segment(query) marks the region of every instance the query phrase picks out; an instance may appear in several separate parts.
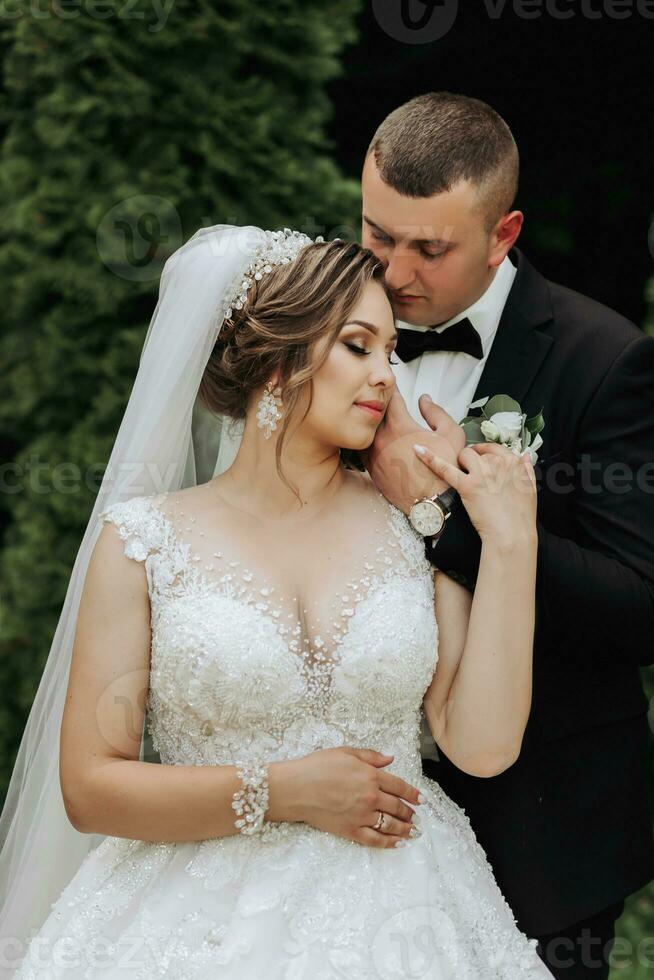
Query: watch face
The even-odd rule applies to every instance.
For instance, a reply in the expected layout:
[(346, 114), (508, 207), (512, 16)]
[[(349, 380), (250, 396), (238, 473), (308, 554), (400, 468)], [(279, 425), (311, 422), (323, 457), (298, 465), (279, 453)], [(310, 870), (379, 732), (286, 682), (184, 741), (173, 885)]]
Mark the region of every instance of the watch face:
[(428, 536), (438, 533), (444, 525), (444, 516), (442, 511), (438, 505), (430, 500), (422, 500), (412, 506), (409, 517), (413, 526), (418, 532), (424, 536)]

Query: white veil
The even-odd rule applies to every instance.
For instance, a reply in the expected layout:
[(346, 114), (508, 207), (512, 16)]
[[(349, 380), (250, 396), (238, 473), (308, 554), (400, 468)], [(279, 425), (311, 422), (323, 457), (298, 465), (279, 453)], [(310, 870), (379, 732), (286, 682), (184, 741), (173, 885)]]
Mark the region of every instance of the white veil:
[[(68, 822), (59, 781), (59, 739), (80, 598), (89, 560), (102, 525), (98, 514), (116, 502), (205, 482), (229, 466), (240, 443), (240, 427), (210, 414), (196, 398), (202, 376), (231, 300), (238, 308), (250, 283), (273, 265), (290, 261), (311, 239), (297, 232), (266, 232), (251, 226), (217, 225), (199, 230), (166, 261), (161, 276), (158, 299), (145, 340), (136, 378), (74, 566), (52, 645), (24, 731), (0, 821), (0, 977), (11, 976), (54, 903), (86, 857), (105, 837), (80, 833)], [(145, 755), (142, 736), (141, 760)]]

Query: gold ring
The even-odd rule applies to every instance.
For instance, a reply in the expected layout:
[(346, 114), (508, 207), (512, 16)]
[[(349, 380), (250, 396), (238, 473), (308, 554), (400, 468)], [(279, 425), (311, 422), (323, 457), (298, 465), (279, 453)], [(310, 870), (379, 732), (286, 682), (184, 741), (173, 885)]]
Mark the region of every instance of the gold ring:
[(386, 815), (382, 812), (378, 810), (379, 816), (374, 826), (373, 824), (373, 829), (378, 830), (382, 829), (385, 819)]

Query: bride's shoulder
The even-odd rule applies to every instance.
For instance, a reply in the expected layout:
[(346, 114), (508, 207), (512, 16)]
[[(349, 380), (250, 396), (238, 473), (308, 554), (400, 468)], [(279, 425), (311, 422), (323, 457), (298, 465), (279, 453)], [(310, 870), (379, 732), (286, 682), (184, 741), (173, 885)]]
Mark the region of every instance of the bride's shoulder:
[[(98, 515), (98, 522), (102, 530), (109, 524), (124, 544), (124, 553), (127, 557), (142, 561), (152, 552), (161, 548), (166, 534), (167, 520), (167, 506), (168, 492), (160, 492), (148, 495), (136, 495), (124, 500), (115, 501), (101, 510)], [(97, 545), (101, 548), (108, 535), (113, 536), (110, 531), (100, 535)]]
[(193, 485), (184, 489), (176, 491), (168, 495), (172, 503), (185, 507), (188, 513), (197, 513), (198, 515), (204, 511), (209, 512), (215, 510), (223, 501), (221, 493), (223, 486), (229, 484), (223, 473), (204, 483)]
[(157, 509), (162, 508), (168, 495), (167, 491), (145, 495), (134, 495), (125, 499), (112, 502), (99, 511), (98, 520), (103, 523), (133, 523), (141, 519), (146, 515)]
[(376, 514), (375, 526), (377, 533), (381, 526), (378, 517), (384, 517), (383, 526), (388, 529), (389, 534), (385, 540), (393, 542), (399, 547), (410, 569), (417, 574), (424, 575), (426, 580), (433, 581), (433, 569), (426, 555), (425, 541), (412, 525), (405, 513), (383, 496), (367, 473), (353, 471), (351, 474), (352, 484), (359, 493), (358, 507), (353, 507), (361, 516), (362, 506), (366, 514)]

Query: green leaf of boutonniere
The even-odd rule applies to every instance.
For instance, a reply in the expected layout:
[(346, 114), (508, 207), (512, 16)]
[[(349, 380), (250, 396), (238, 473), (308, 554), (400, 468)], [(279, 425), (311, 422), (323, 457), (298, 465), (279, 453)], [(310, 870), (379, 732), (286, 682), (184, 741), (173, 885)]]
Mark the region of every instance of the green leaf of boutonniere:
[(544, 429), (545, 425), (542, 413), (543, 409), (541, 409), (539, 413), (526, 420), (525, 425), (533, 437)]
[(530, 418), (523, 413), (520, 405), (516, 400), (505, 394), (500, 394), (492, 397), (483, 398), (471, 404), (468, 409), (481, 408), (481, 414), (477, 416), (468, 415), (459, 424), (465, 432), (466, 446), (487, 442), (492, 442), (506, 446), (513, 452), (522, 456), (528, 451), (533, 464), (537, 461), (537, 453), (543, 443), (540, 433), (545, 426), (542, 410)]
[(486, 396), (474, 402), (469, 405), (469, 409), (473, 409), (481, 407), (485, 405), (489, 400), (490, 396)]
[(488, 420), (493, 415), (500, 412), (515, 412), (520, 413), (521, 409), (519, 404), (516, 400), (505, 394), (501, 394), (490, 398), (483, 408), (483, 414)]
[(481, 419), (473, 417), (459, 424), (463, 429), (466, 436), (466, 446), (486, 441), (481, 428)]

